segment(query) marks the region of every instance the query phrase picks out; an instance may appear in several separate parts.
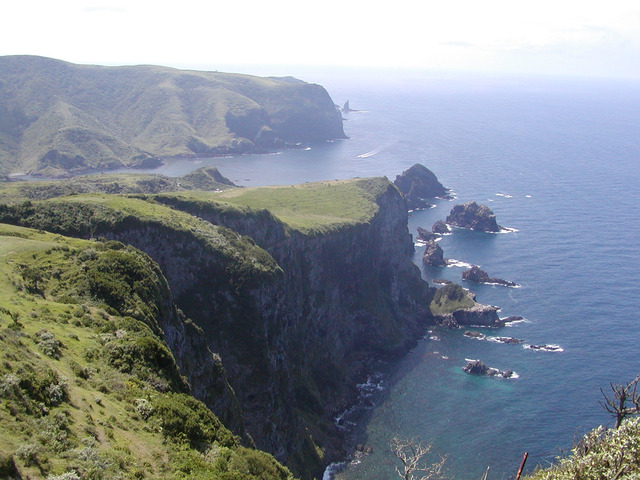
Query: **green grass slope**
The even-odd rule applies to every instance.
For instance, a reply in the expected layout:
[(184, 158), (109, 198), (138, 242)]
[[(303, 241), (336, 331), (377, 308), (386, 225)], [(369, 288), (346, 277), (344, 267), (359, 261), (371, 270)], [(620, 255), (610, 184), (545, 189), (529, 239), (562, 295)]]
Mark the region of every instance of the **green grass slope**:
[(0, 447), (0, 477), (85, 479), (144, 478), (289, 479), (292, 475), (268, 454), (244, 447), (203, 404), (192, 397), (158, 326), (158, 318), (172, 313), (167, 301), (171, 294), (158, 266), (145, 254), (116, 242), (85, 241), (13, 226), (0, 224)]
[(22, 181), (0, 182), (0, 202), (9, 204), (22, 202), (28, 200), (45, 200), (51, 198), (81, 194), (92, 193), (125, 194), (153, 194), (161, 192), (172, 192), (197, 189), (207, 191), (219, 191), (234, 188), (234, 184), (226, 178), (214, 167), (204, 167), (181, 177), (169, 177), (153, 174), (137, 174), (129, 173), (77, 176), (63, 180), (41, 181)]
[(72, 64), (48, 58), (27, 56), (0, 56), (0, 173), (29, 172), (46, 175), (56, 175), (96, 168), (151, 165), (160, 157), (204, 155), (256, 151), (282, 146), (286, 143), (317, 141), (344, 137), (341, 117), (328, 94), (321, 86), (283, 79), (213, 72), (179, 70), (156, 66), (108, 67)]
[[(290, 228), (308, 234), (319, 234), (338, 229), (345, 226), (368, 222), (378, 211), (377, 199), (389, 189), (388, 179), (376, 178), (328, 181), (286, 186), (248, 188), (236, 189), (215, 193), (192, 191), (172, 195), (194, 202), (206, 202), (253, 210), (267, 210)], [(157, 201), (164, 201), (161, 194)]]

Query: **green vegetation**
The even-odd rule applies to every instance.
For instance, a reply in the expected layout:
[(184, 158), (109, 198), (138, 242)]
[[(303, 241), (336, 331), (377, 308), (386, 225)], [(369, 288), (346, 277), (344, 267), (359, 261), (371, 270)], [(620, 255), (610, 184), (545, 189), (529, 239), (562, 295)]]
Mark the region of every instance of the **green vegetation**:
[[(212, 198), (232, 204), (258, 209), (266, 209), (292, 228), (308, 234), (320, 234), (348, 225), (368, 222), (377, 212), (379, 208), (377, 201), (379, 196), (385, 193), (391, 186), (386, 178), (369, 178), (340, 181), (330, 181), (288, 186), (234, 189), (217, 194)], [(197, 192), (190, 192), (186, 195), (196, 196)]]
[(226, 228), (210, 224), (192, 216), (141, 198), (101, 194), (57, 198), (42, 202), (26, 202), (15, 205), (0, 205), (0, 222), (22, 225), (72, 236), (89, 237), (138, 229), (153, 228), (159, 231), (170, 232), (174, 241), (192, 239), (200, 244), (221, 261), (227, 271), (250, 283), (258, 282), (262, 279), (279, 273), (280, 269), (271, 256), (248, 239)]
[(233, 188), (232, 182), (227, 179), (214, 167), (206, 167), (194, 171), (182, 177), (166, 177), (161, 175), (147, 174), (107, 174), (80, 176), (67, 179), (63, 181), (9, 182), (0, 183), (0, 202), (7, 203), (17, 203), (29, 200), (44, 200), (52, 198), (72, 195), (92, 193), (123, 194), (151, 194), (163, 192), (174, 192), (197, 189), (207, 191), (218, 191)]
[(546, 469), (538, 470), (528, 477), (529, 480), (571, 480), (630, 479), (640, 478), (640, 419), (634, 418), (623, 421), (618, 429), (609, 430), (601, 426), (587, 434), (572, 448), (570, 456), (558, 459), (556, 464)]
[(109, 478), (209, 478), (259, 480), (292, 478), (290, 472), (267, 454), (240, 446), (239, 439), (226, 429), (205, 405), (188, 395), (188, 388), (162, 335), (158, 322), (176, 315), (166, 281), (155, 263), (140, 251), (114, 241), (86, 241), (0, 223), (0, 416), (0, 477), (19, 474), (24, 478), (104, 479)]
[(328, 94), (322, 87), (288, 79), (254, 77), (247, 75), (179, 70), (156, 66), (108, 67), (72, 64), (42, 57), (22, 56), (0, 56), (0, 175), (15, 172), (35, 172), (42, 175), (57, 175), (97, 168), (101, 169), (125, 166), (145, 166), (157, 164), (159, 157), (204, 155), (254, 151), (281, 146), (285, 143), (344, 138), (341, 117)]
[(435, 315), (444, 315), (462, 309), (472, 308), (475, 302), (469, 295), (459, 284), (448, 284), (436, 290), (432, 301), (430, 305), (431, 312)]

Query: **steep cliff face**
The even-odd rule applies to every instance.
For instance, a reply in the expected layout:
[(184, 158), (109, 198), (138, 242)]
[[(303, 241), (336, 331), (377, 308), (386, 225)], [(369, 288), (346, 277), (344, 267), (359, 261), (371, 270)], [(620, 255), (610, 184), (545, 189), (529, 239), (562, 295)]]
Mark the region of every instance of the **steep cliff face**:
[[(257, 444), (281, 458), (298, 473), (318, 475), (317, 468), (341, 454), (341, 431), (333, 425), (334, 415), (353, 401), (356, 394), (354, 387), (365, 375), (374, 358), (401, 353), (418, 338), (430, 314), (428, 310), (431, 294), (412, 261), (413, 245), (407, 227), (406, 203), (395, 187), (388, 182), (376, 199), (377, 213), (367, 222), (343, 226), (328, 234), (306, 234), (288, 227), (268, 212), (244, 212), (223, 210), (216, 205), (164, 196), (155, 198), (213, 223), (222, 224), (251, 237), (273, 256), (284, 272), (280, 282), (252, 291), (252, 302), (264, 327), (268, 384), (263, 383), (265, 376), (236, 383), (244, 367), (237, 352), (227, 352), (219, 346), (232, 383), (245, 410), (245, 421)], [(283, 420), (287, 418), (296, 425), (295, 429), (283, 429)], [(199, 317), (195, 304), (188, 314), (193, 318)], [(273, 392), (273, 382), (281, 384), (280, 391)], [(265, 406), (265, 396), (271, 397)], [(293, 410), (297, 415), (290, 419)]]
[[(432, 294), (412, 261), (413, 246), (407, 226), (407, 206), (400, 192), (386, 179), (373, 180), (374, 191), (368, 192), (370, 216), (363, 221), (340, 222), (322, 232), (297, 230), (268, 211), (221, 204), (217, 199), (192, 201), (187, 194), (132, 198), (89, 196), (39, 202), (0, 211), (0, 221), (13, 221), (76, 236), (101, 236), (122, 241), (143, 250), (159, 264), (174, 294), (175, 303), (195, 325), (183, 322), (163, 325), (167, 342), (183, 372), (188, 376), (195, 396), (204, 401), (237, 433), (248, 432), (258, 447), (270, 452), (304, 478), (320, 477), (323, 466), (342, 455), (343, 433), (334, 423), (334, 416), (352, 403), (357, 395), (356, 385), (369, 373), (373, 359), (401, 354), (422, 335), (426, 323), (430, 320), (429, 306)], [(207, 352), (215, 352), (222, 360), (222, 365)]]

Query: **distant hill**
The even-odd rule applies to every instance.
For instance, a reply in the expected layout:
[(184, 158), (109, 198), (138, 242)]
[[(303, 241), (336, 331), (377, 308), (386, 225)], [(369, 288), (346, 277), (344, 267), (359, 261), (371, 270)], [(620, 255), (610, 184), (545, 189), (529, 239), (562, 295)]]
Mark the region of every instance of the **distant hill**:
[(160, 66), (133, 66), (111, 67), (73, 64), (48, 58), (31, 56), (0, 56), (0, 174), (27, 172), (43, 175), (77, 173), (92, 169), (152, 165), (167, 156), (197, 156), (262, 151), (302, 142), (320, 141), (345, 137), (340, 114), (324, 87), (291, 78), (267, 78), (227, 73), (179, 70)]

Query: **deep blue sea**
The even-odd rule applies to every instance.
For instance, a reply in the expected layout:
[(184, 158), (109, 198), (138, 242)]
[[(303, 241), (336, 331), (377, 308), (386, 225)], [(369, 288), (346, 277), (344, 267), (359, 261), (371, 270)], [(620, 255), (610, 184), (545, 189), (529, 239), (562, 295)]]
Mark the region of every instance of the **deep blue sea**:
[[(640, 87), (638, 81), (535, 78), (451, 77), (447, 76), (343, 77), (327, 75), (304, 79), (325, 85), (337, 104), (349, 99), (351, 108), (362, 110), (345, 115), (345, 130), (350, 139), (274, 154), (173, 162), (155, 171), (174, 176), (205, 165), (216, 165), (224, 175), (241, 185), (287, 184), (329, 179), (387, 175), (391, 179), (417, 162), (427, 165), (456, 196), (455, 200), (437, 200), (435, 209), (411, 213), (409, 228), (415, 236), (418, 225), (428, 229), (436, 220), (444, 219), (454, 204), (470, 200), (490, 206), (500, 225), (518, 230), (500, 235), (457, 230), (439, 242), (447, 258), (480, 266), (491, 275), (519, 283), (521, 289), (462, 283), (462, 267), (426, 268), (421, 265), (422, 247), (416, 246), (415, 259), (426, 279), (447, 278), (477, 293), (478, 302), (501, 306), (501, 316), (521, 315), (526, 321), (487, 334), (519, 337), (529, 344), (556, 344), (564, 351), (548, 352), (463, 337), (463, 331), (434, 330), (405, 360), (399, 374), (380, 383), (379, 404), (372, 412), (359, 441), (373, 446), (374, 453), (339, 474), (345, 480), (397, 479), (388, 445), (391, 436), (411, 437), (433, 443), (433, 452), (447, 456), (447, 473), (457, 479), (479, 479), (489, 465), (491, 480), (513, 478), (524, 452), (529, 452), (528, 469), (545, 464), (570, 448), (576, 435), (602, 424), (614, 424), (598, 403), (601, 388), (633, 379), (640, 371)], [(462, 370), (466, 358), (480, 359), (490, 366), (517, 371), (518, 378), (509, 380), (468, 376)]]

